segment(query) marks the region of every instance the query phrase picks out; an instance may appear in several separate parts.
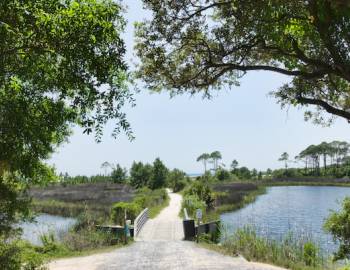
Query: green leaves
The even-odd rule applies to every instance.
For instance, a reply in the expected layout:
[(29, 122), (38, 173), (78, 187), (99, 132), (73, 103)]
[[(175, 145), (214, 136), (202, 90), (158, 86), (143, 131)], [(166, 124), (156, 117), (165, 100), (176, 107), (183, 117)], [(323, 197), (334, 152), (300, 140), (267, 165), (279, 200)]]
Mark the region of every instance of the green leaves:
[(319, 124), (328, 122), (319, 112), (326, 112), (350, 120), (350, 115), (344, 105), (349, 99), (350, 75), (350, 41), (348, 35), (350, 31), (350, 12), (343, 12), (349, 9), (349, 5), (327, 0), (315, 1), (272, 1), (268, 0), (256, 1), (239, 0), (225, 1), (204, 0), (192, 1), (177, 1), (143, 0), (145, 7), (152, 11), (152, 19), (136, 24), (136, 51), (140, 61), (136, 76), (144, 81), (145, 85), (152, 91), (168, 90), (171, 95), (187, 93), (202, 93), (204, 97), (210, 97), (213, 90), (218, 90), (225, 86), (231, 87), (239, 84), (239, 79), (249, 71), (262, 70), (277, 72), (291, 77), (291, 83), (280, 88), (274, 95), (283, 106), (291, 104), (303, 106), (314, 105), (319, 110), (310, 114)]
[(325, 222), (324, 227), (325, 230), (333, 235), (334, 240), (340, 243), (339, 249), (334, 255), (334, 260), (349, 259), (350, 257), (350, 198), (348, 197), (343, 200), (342, 205), (342, 209), (338, 212), (332, 212)]
[[(109, 0), (98, 1), (94, 0), (68, 1), (51, 0), (49, 1), (13, 1), (1, 4), (0, 15), (2, 38), (0, 42), (0, 50), (4, 56), (3, 60), (0, 64), (0, 86), (10, 81), (15, 77), (29, 88), (42, 94), (54, 96), (63, 101), (75, 111), (79, 125), (93, 122), (93, 126), (83, 126), (91, 131), (95, 131), (96, 139), (100, 139), (102, 132), (101, 128), (108, 120), (114, 120), (116, 126), (114, 135), (123, 130), (132, 139), (131, 129), (121, 108), (127, 103), (133, 103), (132, 97), (125, 82), (128, 78), (127, 67), (124, 61), (125, 45), (119, 34), (124, 30), (125, 22), (121, 13), (121, 6)], [(104, 90), (99, 89), (103, 84)], [(8, 73), (15, 76), (8, 77)]]

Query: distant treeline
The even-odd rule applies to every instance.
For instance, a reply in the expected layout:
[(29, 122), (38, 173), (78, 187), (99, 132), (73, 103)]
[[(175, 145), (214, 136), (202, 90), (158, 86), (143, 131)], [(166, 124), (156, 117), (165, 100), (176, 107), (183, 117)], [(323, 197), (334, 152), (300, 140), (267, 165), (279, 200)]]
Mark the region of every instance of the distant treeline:
[(107, 162), (102, 163), (101, 168), (105, 169), (105, 174), (101, 176), (101, 174), (88, 177), (89, 176), (69, 176), (68, 173), (62, 174), (59, 175), (59, 182), (64, 185), (71, 184), (93, 183), (104, 182), (110, 182), (124, 184), (129, 184), (136, 188), (140, 188), (147, 187), (153, 190), (165, 187), (169, 187), (176, 191), (180, 190), (185, 186), (189, 179), (184, 172), (178, 169), (169, 170), (159, 158), (156, 158), (152, 164), (139, 162), (134, 162), (129, 170), (120, 166), (119, 164), (114, 165)]
[[(344, 141), (333, 141), (331, 142), (323, 142), (317, 145), (310, 145), (300, 152), (294, 159), (290, 159), (289, 154), (284, 152), (278, 160), (284, 163), (284, 168), (274, 170), (268, 169), (265, 171), (259, 171), (255, 169), (250, 169), (244, 166), (240, 167), (237, 160), (233, 160), (229, 169), (227, 169), (224, 164), (220, 164), (213, 168), (214, 169), (207, 170), (206, 162), (213, 163), (213, 157), (205, 153), (198, 157), (197, 161), (202, 161), (204, 165), (205, 173), (208, 177), (213, 178), (218, 181), (247, 180), (279, 179), (284, 178), (303, 178), (307, 177), (318, 178), (324, 177), (329, 178), (348, 178), (350, 175), (350, 144)], [(217, 150), (215, 153), (219, 153), (218, 155), (220, 160), (222, 155)]]

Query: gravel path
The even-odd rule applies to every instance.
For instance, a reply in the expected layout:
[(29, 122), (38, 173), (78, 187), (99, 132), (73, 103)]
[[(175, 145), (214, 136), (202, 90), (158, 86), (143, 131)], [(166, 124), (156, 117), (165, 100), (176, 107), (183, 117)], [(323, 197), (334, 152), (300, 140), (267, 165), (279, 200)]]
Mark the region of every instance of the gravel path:
[(230, 269), (241, 270), (282, 270), (282, 268), (256, 263), (251, 263), (242, 258), (226, 256), (213, 251), (198, 247), (195, 243), (181, 240), (183, 236), (182, 222), (178, 215), (181, 205), (181, 195), (170, 193), (170, 201), (169, 206), (162, 211), (155, 219), (151, 219), (147, 222), (134, 243), (128, 247), (117, 249), (111, 252), (89, 256), (58, 260), (49, 264), (49, 270), (120, 270), (164, 270), (208, 270)]

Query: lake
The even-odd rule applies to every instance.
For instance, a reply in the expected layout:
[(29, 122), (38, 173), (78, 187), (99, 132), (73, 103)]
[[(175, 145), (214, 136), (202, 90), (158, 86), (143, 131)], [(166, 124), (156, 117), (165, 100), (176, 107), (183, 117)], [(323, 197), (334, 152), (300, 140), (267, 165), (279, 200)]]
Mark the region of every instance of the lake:
[(337, 210), (341, 207), (340, 203), (346, 196), (350, 196), (350, 187), (318, 186), (284, 186), (282, 187), (268, 187), (266, 194), (259, 196), (255, 202), (237, 211), (222, 214), (221, 219), (228, 233), (232, 232), (236, 229), (248, 225), (252, 225), (260, 236), (265, 236), (278, 240), (283, 238), (290, 232), (299, 237), (309, 237), (319, 244), (323, 252), (329, 254), (337, 249), (337, 245), (333, 243), (331, 235), (327, 234), (323, 231), (323, 223), (330, 213), (330, 210)]
[(22, 240), (23, 239), (27, 240), (33, 244), (37, 245), (41, 245), (40, 236), (49, 232), (53, 232), (57, 238), (61, 234), (67, 231), (70, 227), (74, 225), (76, 221), (76, 219), (57, 216), (50, 215), (46, 214), (40, 214), (35, 218), (35, 222), (32, 223), (28, 222), (23, 223), (19, 225), (23, 230)]

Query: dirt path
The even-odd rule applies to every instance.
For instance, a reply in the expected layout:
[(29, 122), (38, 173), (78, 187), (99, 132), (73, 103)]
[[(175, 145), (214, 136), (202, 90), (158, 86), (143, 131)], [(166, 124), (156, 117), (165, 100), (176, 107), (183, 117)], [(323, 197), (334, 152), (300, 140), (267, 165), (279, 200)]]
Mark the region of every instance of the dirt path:
[(169, 206), (162, 211), (156, 218), (148, 221), (137, 238), (135, 243), (127, 247), (118, 249), (111, 252), (89, 256), (58, 260), (49, 264), (49, 270), (125, 270), (145, 270), (160, 270), (164, 269), (169, 270), (202, 270), (211, 269), (260, 270), (281, 270), (282, 268), (256, 263), (250, 263), (242, 258), (226, 256), (220, 254), (209, 250), (198, 247), (195, 243), (181, 240), (183, 236), (182, 222), (178, 215), (181, 205), (181, 195), (170, 193), (170, 201)]

